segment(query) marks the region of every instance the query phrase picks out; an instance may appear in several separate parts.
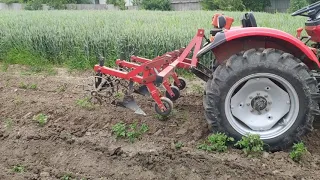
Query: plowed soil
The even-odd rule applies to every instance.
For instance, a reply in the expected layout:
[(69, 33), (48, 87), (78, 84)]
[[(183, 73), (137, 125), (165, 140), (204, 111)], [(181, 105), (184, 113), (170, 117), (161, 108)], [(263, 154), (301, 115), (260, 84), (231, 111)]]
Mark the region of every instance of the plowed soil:
[[(0, 73), (0, 176), (0, 180), (23, 179), (68, 179), (67, 175), (73, 179), (135, 179), (139, 180), (150, 179), (174, 179), (189, 180), (214, 179), (320, 179), (320, 133), (317, 128), (304, 140), (309, 152), (300, 163), (293, 162), (288, 156), (288, 152), (265, 153), (262, 157), (254, 158), (248, 158), (239, 150), (230, 148), (227, 153), (209, 153), (199, 150), (195, 147), (207, 137), (208, 132), (203, 113), (201, 87), (201, 83), (195, 82), (189, 83), (187, 89), (182, 92), (182, 97), (174, 103), (175, 113), (166, 120), (159, 120), (155, 114), (152, 98), (136, 96), (138, 103), (148, 116), (135, 115), (132, 111), (111, 105), (96, 106), (92, 109), (82, 108), (75, 102), (83, 97), (84, 93), (78, 85), (92, 73), (70, 73), (63, 69), (57, 69), (58, 75), (49, 76), (42, 74), (28, 74), (18, 66), (10, 66), (8, 70)], [(116, 139), (111, 130), (111, 126), (121, 121), (127, 123), (146, 123), (149, 127), (149, 131), (133, 144), (124, 139)], [(43, 127), (38, 125), (32, 118), (39, 113), (48, 114), (48, 121)], [(18, 165), (25, 167), (23, 173), (13, 172), (13, 167)], [(174, 148), (174, 143), (178, 141), (183, 142), (184, 146), (178, 150)], [(31, 83), (37, 86), (30, 87)]]

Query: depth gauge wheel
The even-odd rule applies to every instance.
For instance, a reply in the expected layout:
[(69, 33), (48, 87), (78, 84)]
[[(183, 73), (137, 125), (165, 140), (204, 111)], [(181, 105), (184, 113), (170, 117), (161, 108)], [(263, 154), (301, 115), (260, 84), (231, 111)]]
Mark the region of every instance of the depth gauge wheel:
[(166, 110), (165, 111), (161, 111), (161, 110), (157, 104), (155, 102), (155, 110), (159, 115), (163, 116), (167, 116), (171, 113), (173, 108), (173, 104), (171, 100), (165, 97), (161, 97), (161, 100), (162, 102), (166, 108)]
[(170, 95), (168, 92), (167, 90), (166, 92), (166, 97), (173, 101), (177, 100), (180, 96), (180, 92), (179, 88), (175, 86), (172, 86), (170, 87), (174, 94), (174, 95), (172, 98)]
[(186, 80), (184, 78), (180, 77), (178, 77), (179, 83), (180, 81), (180, 86), (178, 86), (174, 81), (174, 86), (176, 86), (181, 90), (185, 89), (186, 87)]
[(243, 135), (249, 134), (259, 134), (261, 139), (266, 143), (271, 151), (286, 149), (295, 142), (299, 141), (302, 136), (312, 130), (312, 125), (314, 118), (313, 113), (319, 109), (317, 102), (313, 98), (318, 92), (316, 79), (310, 73), (306, 65), (292, 55), (278, 50), (270, 49), (252, 49), (242, 53), (238, 54), (231, 57), (223, 64), (219, 66), (213, 74), (213, 78), (207, 82), (204, 100), (205, 116), (212, 130), (224, 132), (239, 141)]

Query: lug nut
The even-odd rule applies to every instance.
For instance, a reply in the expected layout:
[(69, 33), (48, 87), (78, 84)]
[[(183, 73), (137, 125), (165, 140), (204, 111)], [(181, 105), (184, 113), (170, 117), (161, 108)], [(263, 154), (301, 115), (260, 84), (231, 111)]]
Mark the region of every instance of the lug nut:
[(251, 96), (248, 98), (253, 99), (253, 97)]
[(271, 105), (272, 103), (273, 102), (269, 101), (268, 104)]
[(250, 106), (250, 103), (247, 103), (247, 106)]
[(266, 98), (269, 96), (267, 95), (263, 96)]
[(260, 94), (261, 93), (257, 93), (258, 97)]
[(254, 109), (251, 109), (250, 112), (254, 112)]
[(268, 107), (267, 109), (266, 107), (265, 111), (269, 111)]
[(287, 104), (290, 104), (290, 101), (287, 101)]

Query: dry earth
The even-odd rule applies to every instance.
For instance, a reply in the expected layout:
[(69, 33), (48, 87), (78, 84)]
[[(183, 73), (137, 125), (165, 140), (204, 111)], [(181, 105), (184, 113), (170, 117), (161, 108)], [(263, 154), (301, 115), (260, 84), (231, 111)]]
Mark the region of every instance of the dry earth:
[[(10, 66), (8, 70), (0, 73), (0, 118), (1, 122), (0, 131), (0, 180), (23, 179), (60, 179), (69, 175), (74, 179), (136, 179), (140, 180), (149, 179), (174, 179), (189, 180), (214, 179), (320, 179), (320, 133), (318, 129), (305, 138), (305, 142), (310, 153), (305, 157), (301, 163), (294, 163), (288, 156), (288, 152), (269, 153), (259, 158), (247, 158), (238, 150), (230, 148), (227, 153), (207, 153), (196, 149), (197, 144), (203, 141), (208, 134), (202, 106), (201, 87), (195, 83), (190, 83), (188, 89), (184, 91), (181, 98), (174, 103), (176, 112), (167, 121), (160, 121), (155, 115), (151, 98), (136, 97), (138, 102), (148, 116), (135, 115), (129, 110), (110, 105), (98, 106), (91, 110), (79, 107), (75, 102), (83, 97), (84, 93), (78, 86), (89, 73), (69, 73), (63, 69), (58, 69), (58, 74), (53, 76), (27, 74), (20, 66)], [(131, 123), (135, 122), (146, 123), (149, 127), (149, 131), (138, 141), (131, 143), (126, 140), (117, 140), (111, 131), (111, 126), (120, 121)], [(41, 127), (32, 118), (39, 113), (43, 113), (49, 116), (46, 126)], [(184, 142), (184, 148), (177, 150), (171, 146), (176, 141)], [(25, 167), (22, 173), (13, 172), (13, 167), (19, 165)], [(23, 89), (22, 83), (26, 85), (34, 84), (38, 87)]]

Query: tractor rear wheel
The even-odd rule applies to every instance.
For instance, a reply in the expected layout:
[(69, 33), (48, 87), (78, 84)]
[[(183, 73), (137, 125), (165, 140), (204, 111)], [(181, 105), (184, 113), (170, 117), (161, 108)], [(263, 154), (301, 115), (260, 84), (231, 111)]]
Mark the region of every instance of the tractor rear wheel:
[(205, 116), (210, 127), (214, 131), (224, 132), (238, 140), (243, 136), (249, 134), (259, 134), (261, 139), (266, 143), (269, 150), (273, 151), (286, 149), (295, 142), (299, 141), (302, 136), (313, 129), (312, 125), (314, 118), (314, 113), (318, 112), (319, 107), (315, 99), (318, 95), (317, 82), (305, 64), (290, 54), (274, 49), (253, 49), (234, 55), (216, 69), (212, 78), (207, 82), (204, 100)]

